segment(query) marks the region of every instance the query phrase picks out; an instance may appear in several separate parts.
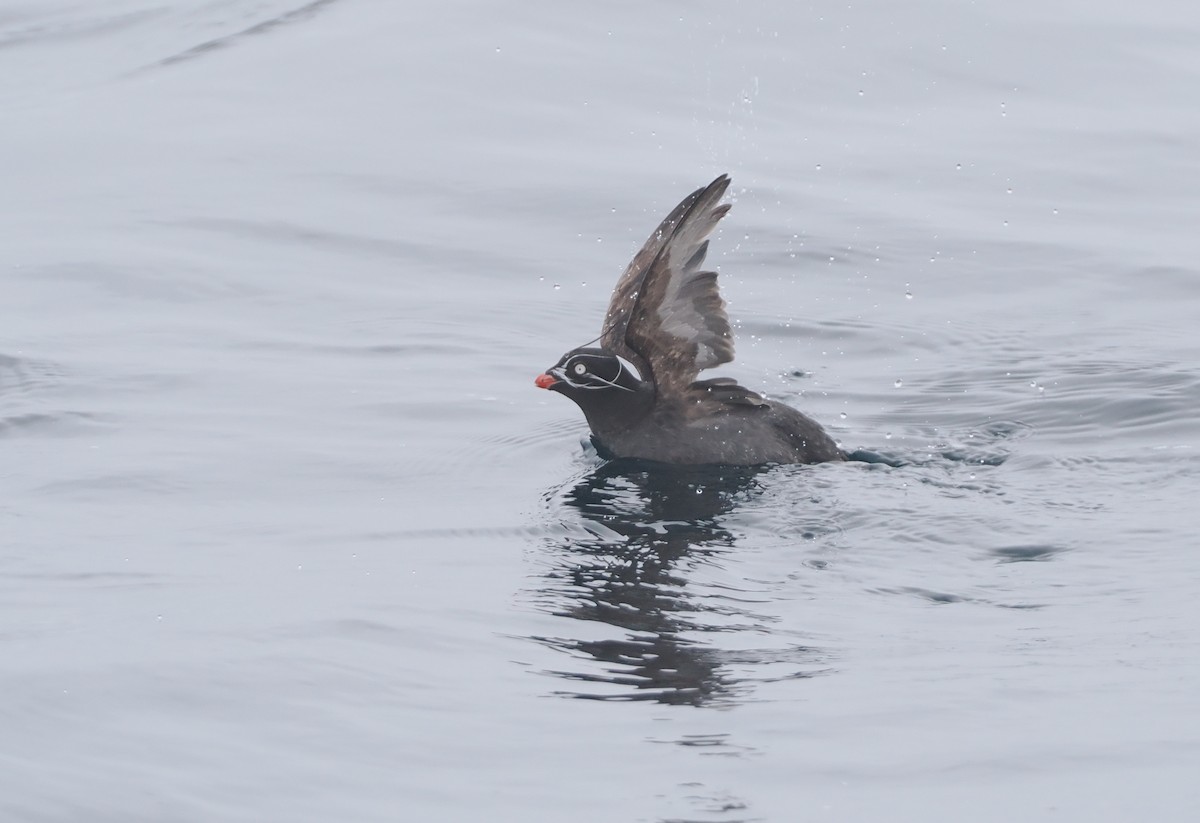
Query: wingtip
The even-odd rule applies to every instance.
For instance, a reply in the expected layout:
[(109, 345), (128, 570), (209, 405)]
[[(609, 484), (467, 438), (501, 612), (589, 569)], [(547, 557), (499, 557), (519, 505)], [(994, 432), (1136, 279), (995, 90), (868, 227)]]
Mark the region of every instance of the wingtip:
[[(714, 204), (722, 199), (725, 195), (732, 181), (729, 173), (723, 173), (716, 178), (707, 186), (697, 191), (697, 200), (704, 200), (710, 203)], [(721, 214), (728, 210), (729, 206), (727, 205), (720, 207), (724, 210)]]
[(698, 199), (709, 196), (716, 193), (718, 198), (722, 196), (731, 183), (731, 178), (729, 173), (722, 173), (708, 184), (697, 189), (689, 196), (689, 199)]

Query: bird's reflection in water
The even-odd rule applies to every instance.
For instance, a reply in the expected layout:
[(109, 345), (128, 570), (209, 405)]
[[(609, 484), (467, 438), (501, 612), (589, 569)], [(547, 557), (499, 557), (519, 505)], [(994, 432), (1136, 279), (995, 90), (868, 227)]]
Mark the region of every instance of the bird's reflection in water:
[[(582, 698), (613, 700), (654, 700), (665, 703), (698, 705), (734, 699), (745, 687), (744, 679), (731, 674), (731, 667), (796, 661), (796, 657), (811, 658), (813, 651), (793, 646), (780, 658), (780, 651), (725, 651), (704, 643), (705, 633), (762, 630), (766, 619), (750, 611), (754, 597), (730, 587), (704, 586), (689, 581), (706, 564), (720, 565), (721, 558), (735, 543), (736, 536), (721, 525), (724, 515), (762, 493), (762, 469), (734, 467), (677, 468), (614, 460), (547, 494), (546, 501), (556, 519), (565, 521), (565, 533), (551, 539), (552, 568), (539, 597), (545, 609), (558, 616), (607, 624), (594, 630), (574, 629), (593, 638), (606, 633), (607, 639), (533, 638), (540, 642), (601, 666), (588, 672), (559, 670), (551, 673), (578, 683), (594, 683), (599, 691), (570, 690), (559, 693)], [(617, 628), (617, 638), (607, 627)]]

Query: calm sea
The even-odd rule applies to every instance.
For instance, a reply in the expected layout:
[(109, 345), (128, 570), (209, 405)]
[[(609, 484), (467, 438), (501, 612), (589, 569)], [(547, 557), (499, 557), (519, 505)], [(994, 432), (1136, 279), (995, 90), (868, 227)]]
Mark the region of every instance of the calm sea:
[[(0, 819), (37, 822), (624, 821), (1184, 821), (1200, 816), (1200, 330), (1200, 11), (1186, 2), (653, 3), (406, 3), (363, 0), (11, 0), (0, 5), (0, 750)], [(594, 338), (616, 276), (656, 223), (684, 194), (729, 171), (735, 205), (711, 246), (738, 335), (738, 360), (719, 371), (817, 417), (846, 448), (878, 454), (878, 462), (736, 471), (665, 472), (605, 466), (579, 443), (587, 431), (575, 405), (532, 384), (566, 350)]]

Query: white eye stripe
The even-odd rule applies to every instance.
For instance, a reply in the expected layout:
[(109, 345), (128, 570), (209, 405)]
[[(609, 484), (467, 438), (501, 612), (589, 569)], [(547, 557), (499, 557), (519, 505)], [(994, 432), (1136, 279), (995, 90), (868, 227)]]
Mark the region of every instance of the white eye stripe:
[(609, 381), (594, 375), (590, 377), (601, 385), (584, 385), (571, 383), (574, 385), (581, 388), (596, 390), (597, 389), (615, 388), (631, 392), (634, 390), (618, 384), (613, 381)]
[[(592, 390), (602, 390), (610, 388), (614, 388), (630, 392), (635, 390), (587, 372), (586, 365), (578, 361), (569, 367), (557, 368), (550, 370), (551, 374), (562, 379), (569, 385), (577, 389)], [(589, 382), (581, 383), (572, 379), (572, 375), (581, 377), (586, 375)]]
[(632, 363), (619, 355), (615, 355), (616, 358), (621, 366), (630, 372), (640, 383), (643, 379), (638, 370)]

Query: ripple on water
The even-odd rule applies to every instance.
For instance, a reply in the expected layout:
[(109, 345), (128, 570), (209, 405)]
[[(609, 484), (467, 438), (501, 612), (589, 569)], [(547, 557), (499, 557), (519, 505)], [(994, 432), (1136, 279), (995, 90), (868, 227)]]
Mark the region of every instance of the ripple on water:
[(866, 418), (898, 430), (935, 421), (942, 426), (961, 426), (986, 414), (998, 418), (989, 422), (1020, 428), (1014, 435), (1049, 438), (1064, 447), (1082, 438), (1099, 439), (1120, 431), (1123, 442), (1135, 437), (1140, 441), (1194, 437), (1197, 427), (1193, 410), (1200, 402), (1200, 371), (1165, 362), (1126, 362), (1040, 355), (1036, 366), (1029, 363), (982, 364), (970, 370), (946, 371), (930, 376), (913, 375), (906, 379), (904, 393), (889, 402), (885, 392), (855, 395), (852, 404), (879, 407), (879, 413)]
[(48, 361), (24, 358), (0, 354), (0, 439), (30, 436), (68, 436), (92, 432), (104, 422), (104, 416), (94, 413), (55, 407), (52, 396), (61, 386), (66, 375), (62, 367)]
[(1079, 361), (1047, 365), (1038, 381), (1046, 388), (1036, 397), (1026, 397), (1013, 404), (1023, 419), (1064, 445), (1082, 439), (1112, 439), (1130, 443), (1185, 441), (1194, 438), (1199, 429), (1194, 411), (1200, 404), (1200, 372), (1165, 363), (1120, 363), (1108, 361)]
[(1007, 609), (1030, 610), (1044, 608), (1044, 604), (1000, 602), (992, 599), (978, 596), (965, 595), (913, 586), (905, 587), (872, 589), (872, 593), (884, 595), (896, 595), (908, 597), (913, 597), (931, 604), (942, 606), (953, 604), (975, 604)]
[(1025, 544), (1021, 545), (1009, 545), (990, 548), (987, 552), (998, 561), (1003, 563), (1036, 562), (1048, 561), (1068, 550), (1062, 546), (1042, 544)]

